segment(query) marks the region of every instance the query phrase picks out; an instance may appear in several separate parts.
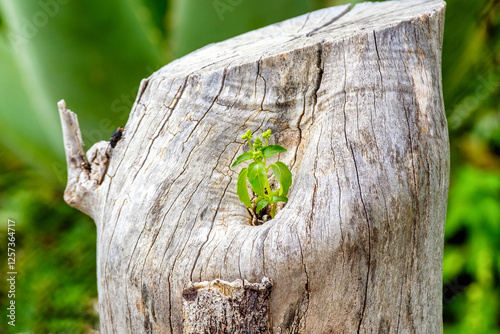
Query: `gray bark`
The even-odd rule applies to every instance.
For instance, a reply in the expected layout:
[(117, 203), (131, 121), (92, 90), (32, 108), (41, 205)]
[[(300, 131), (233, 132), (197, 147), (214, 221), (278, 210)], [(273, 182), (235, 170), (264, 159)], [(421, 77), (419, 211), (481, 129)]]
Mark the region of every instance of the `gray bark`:
[[(68, 203), (92, 216), (97, 226), (99, 304), (102, 333), (187, 333), (199, 309), (185, 301), (195, 295), (193, 287), (211, 286), (213, 280), (260, 282), (267, 276), (272, 280), (272, 290), (262, 301), (270, 333), (398, 333), (442, 333), (441, 280), (444, 224), (447, 198), (449, 166), (448, 136), (441, 89), (441, 49), (445, 7), (443, 0), (409, 0), (334, 7), (314, 12), (206, 47), (173, 62), (143, 81), (122, 138), (112, 150), (106, 141), (96, 144), (88, 155), (88, 164), (83, 156), (76, 117), (60, 102), (68, 160), (69, 178), (65, 198)], [(236, 195), (236, 178), (241, 167), (229, 169), (235, 157), (245, 150), (241, 136), (248, 128), (258, 133), (269, 128), (274, 132), (271, 141), (289, 149), (278, 158), (290, 167), (294, 177), (288, 204), (271, 220), (259, 226), (250, 225), (251, 217)], [(216, 290), (210, 290), (217, 310), (225, 308), (227, 319), (236, 315)]]

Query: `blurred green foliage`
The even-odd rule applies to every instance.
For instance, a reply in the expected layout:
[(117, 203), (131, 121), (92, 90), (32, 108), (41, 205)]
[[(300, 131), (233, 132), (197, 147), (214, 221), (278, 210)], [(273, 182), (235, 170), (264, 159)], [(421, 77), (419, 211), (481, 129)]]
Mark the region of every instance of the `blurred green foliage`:
[[(97, 141), (108, 138), (116, 127), (125, 124), (140, 81), (169, 61), (205, 45), (320, 8), (350, 2), (329, 0), (289, 0), (285, 1), (241, 0), (117, 0), (80, 2), (72, 0), (0, 0), (0, 136), (0, 185), (1, 253), (6, 254), (6, 223), (8, 218), (16, 220), (17, 318), (15, 331), (4, 321), (0, 322), (0, 332), (69, 333), (89, 332), (98, 327), (96, 279), (95, 226), (89, 218), (66, 205), (62, 200), (66, 174), (62, 140), (56, 102), (65, 97), (69, 107), (78, 113), (84, 141), (88, 148)], [(500, 0), (449, 0), (447, 4), (443, 58), (443, 91), (449, 125), (452, 161), (443, 274), (443, 296), (445, 333), (500, 333), (500, 38)], [(0, 308), (5, 311), (7, 284), (0, 284)], [(6, 260), (0, 263), (2, 282), (7, 269)]]

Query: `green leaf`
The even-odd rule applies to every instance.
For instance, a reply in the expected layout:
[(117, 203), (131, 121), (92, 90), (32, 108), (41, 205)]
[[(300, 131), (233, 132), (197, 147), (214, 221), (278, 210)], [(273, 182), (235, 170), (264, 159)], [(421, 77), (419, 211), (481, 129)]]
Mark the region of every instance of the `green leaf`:
[[(59, 141), (60, 150), (48, 144), (49, 140), (45, 127), (39, 123), (37, 111), (30, 103), (29, 90), (24, 85), (25, 78), (21, 74), (16, 63), (17, 54), (12, 50), (7, 40), (0, 35), (0, 71), (2, 79), (0, 83), (0, 125), (0, 153), (5, 149), (14, 153), (16, 157), (37, 168), (37, 173), (43, 174), (43, 179), (57, 184), (58, 180), (53, 170), (56, 165), (63, 174), (58, 182), (62, 185), (66, 183), (65, 173), (66, 169), (62, 140)], [(61, 123), (57, 123), (58, 129)]]
[(258, 213), (264, 208), (268, 205), (268, 201), (266, 200), (262, 200), (258, 202), (256, 209), (256, 213)]
[(248, 170), (248, 179), (251, 185), (254, 192), (258, 195), (265, 197), (265, 187), (267, 180), (266, 170), (261, 163), (254, 162), (249, 165)]
[(248, 207), (252, 207), (248, 192), (246, 180), (247, 178), (247, 173), (248, 169), (247, 168), (243, 168), (239, 174), (237, 182), (237, 191), (239, 199)]
[(292, 18), (318, 8), (322, 8), (323, 4), (311, 4), (311, 1), (305, 0), (276, 1), (260, 0), (244, 1), (206, 0), (171, 0), (172, 13), (168, 16), (176, 20), (168, 20), (172, 29), (170, 37), (173, 45), (175, 58), (182, 56), (189, 52), (193, 51), (210, 43), (221, 41), (231, 37), (287, 19)]
[(287, 203), (288, 202), (288, 198), (284, 196), (273, 195), (272, 201), (275, 203), (279, 202), (283, 202)]
[[(5, 148), (25, 162), (37, 168), (37, 173), (43, 174), (43, 178), (55, 184), (66, 185), (66, 165), (60, 120), (57, 110), (57, 102), (64, 97), (69, 108), (77, 113), (86, 151), (98, 140), (108, 139), (116, 127), (126, 122), (141, 79), (149, 75), (164, 62), (160, 54), (160, 45), (151, 34), (150, 23), (141, 19), (136, 6), (130, 1), (111, 0), (106, 2), (88, 1), (84, 5), (77, 1), (18, 1), (0, 0), (1, 21), (0, 48), (0, 128), (0, 154)], [(127, 43), (123, 43), (123, 36), (127, 36)]]
[(271, 167), (276, 178), (280, 184), (280, 192), (279, 192), (281, 196), (286, 196), (290, 187), (292, 183), (292, 175), (290, 171), (287, 166), (283, 163), (279, 161), (271, 165)]
[(237, 166), (239, 164), (244, 161), (249, 160), (253, 158), (253, 152), (246, 152), (236, 158), (235, 162), (232, 164), (231, 168), (233, 168)]
[[(52, 169), (52, 162), (64, 163), (64, 150), (60, 120), (57, 110), (57, 101), (65, 97), (69, 109), (78, 113), (82, 137), (87, 150), (94, 142), (108, 138), (116, 127), (126, 122), (141, 79), (150, 74), (163, 63), (160, 54), (159, 44), (153, 43), (153, 37), (149, 35), (148, 22), (140, 21), (131, 5), (119, 0), (111, 0), (104, 3), (96, 1), (87, 1), (84, 6), (76, 1), (18, 1), (0, 0), (0, 9), (2, 13), (2, 28), (12, 55), (13, 68), (6, 73), (2, 65), (1, 77), (15, 81), (15, 96), (9, 91), (0, 90), (0, 101), (13, 100), (6, 111), (2, 105), (0, 113), (23, 114), (18, 118), (28, 120), (39, 126), (33, 133), (37, 134), (38, 142), (31, 141), (33, 147), (26, 149), (20, 139), (17, 151), (21, 154), (30, 153), (25, 151), (43, 146), (43, 151), (49, 151), (54, 158), (49, 160), (47, 168)], [(26, 123), (21, 125), (8, 116), (1, 119), (9, 122), (4, 124), (20, 134), (25, 133)], [(8, 134), (0, 132), (3, 141), (8, 140)], [(127, 42), (123, 44), (123, 36), (127, 36)], [(11, 76), (14, 69), (19, 73)], [(25, 100), (18, 99), (26, 94)], [(33, 137), (28, 133), (27, 138)]]
[(262, 151), (263, 153), (266, 158), (269, 158), (279, 153), (285, 152), (288, 150), (283, 147), (279, 145), (267, 145)]

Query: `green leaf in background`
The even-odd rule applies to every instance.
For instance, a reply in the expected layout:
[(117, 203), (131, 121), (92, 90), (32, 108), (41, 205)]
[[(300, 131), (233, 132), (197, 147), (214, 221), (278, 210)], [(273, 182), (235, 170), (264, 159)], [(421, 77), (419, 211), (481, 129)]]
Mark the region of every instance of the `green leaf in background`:
[(237, 185), (237, 191), (239, 198), (247, 207), (251, 207), (252, 205), (249, 196), (247, 186), (247, 168), (243, 168), (240, 172), (238, 176)]
[[(481, 75), (474, 67), (478, 65), (478, 62), (485, 64), (484, 41), (486, 36), (483, 31), (484, 27), (478, 19), (482, 13), (491, 1), (489, 0), (477, 0), (473, 1), (463, 0), (453, 0), (451, 4), (447, 6), (446, 11), (445, 38), (443, 41), (443, 51), (452, 53), (454, 57), (443, 57), (442, 60), (443, 73), (448, 73), (443, 78), (443, 91), (446, 104), (447, 107), (451, 106), (452, 99), (457, 97), (457, 91), (462, 89), (476, 76)], [(455, 29), (455, 27), (462, 27), (462, 29)], [(489, 73), (481, 73), (486, 76)]]
[(4, 36), (0, 35), (0, 71), (1, 75), (0, 86), (0, 97), (1, 101), (0, 106), (0, 144), (17, 155), (17, 157), (35, 167), (43, 173), (44, 177), (48, 177), (52, 175), (51, 166), (54, 161), (62, 161), (62, 157), (52, 150), (48, 144), (48, 135), (36, 120), (36, 116), (30, 102), (28, 94), (24, 91), (24, 84), (17, 68), (16, 57)]
[(267, 145), (262, 151), (262, 152), (266, 158), (270, 158), (279, 153), (285, 152), (288, 150), (283, 147), (279, 145)]
[(172, 31), (171, 42), (175, 57), (182, 56), (208, 44), (224, 40), (252, 30), (304, 14), (312, 10), (320, 8), (318, 1), (312, 3), (306, 0), (271, 1), (263, 0), (177, 0), (173, 2), (172, 15), (174, 19), (171, 23)]
[[(37, 126), (38, 146), (44, 146), (43, 151), (50, 151), (59, 163), (64, 163), (64, 157), (60, 122), (56, 103), (62, 98), (66, 99), (69, 108), (78, 114), (84, 142), (88, 148), (97, 141), (108, 138), (116, 126), (125, 124), (141, 78), (148, 76), (162, 64), (160, 53), (147, 34), (148, 28), (139, 22), (129, 3), (117, 0), (102, 2), (93, 0), (83, 2), (71, 0), (31, 1), (25, 0), (0, 0), (0, 8), (5, 25), (4, 38), (9, 42), (11, 54), (15, 63), (11, 71), (12, 81), (20, 79), (21, 88), (13, 97), (5, 90), (0, 91), (0, 100), (9, 101), (9, 106), (0, 105), (1, 115), (17, 111), (26, 117), (25, 122), (31, 122)], [(5, 126), (24, 133), (17, 120), (4, 116)], [(24, 91), (26, 96), (19, 95)]]
[(496, 241), (500, 240), (500, 173), (484, 171), (471, 166), (463, 166), (455, 170), (455, 176), (449, 196), (447, 220), (445, 234), (446, 239), (443, 266), (445, 332), (473, 333), (497, 333), (496, 329), (497, 325), (493, 319), (498, 319), (500, 307), (498, 300), (500, 289), (495, 283), (495, 277), (500, 270), (500, 244)]

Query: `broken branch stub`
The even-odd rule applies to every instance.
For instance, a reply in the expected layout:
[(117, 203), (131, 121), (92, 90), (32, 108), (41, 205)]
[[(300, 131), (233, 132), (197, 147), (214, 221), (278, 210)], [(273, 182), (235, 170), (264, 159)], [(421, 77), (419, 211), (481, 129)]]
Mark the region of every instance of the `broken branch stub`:
[(253, 333), (269, 333), (268, 313), (269, 301), (272, 285), (271, 281), (265, 276), (260, 283), (251, 283), (247, 281), (237, 280), (233, 282), (227, 282), (219, 279), (209, 282), (193, 283), (183, 291), (183, 303), (184, 317), (183, 334), (212, 333), (230, 333), (234, 334)]
[(95, 195), (98, 193), (99, 187), (103, 180), (107, 170), (110, 153), (108, 142), (102, 141), (95, 144), (85, 155), (83, 149), (83, 144), (79, 127), (77, 115), (67, 108), (64, 99), (58, 102), (59, 112), (62, 124), (64, 145), (66, 154), (68, 170), (68, 182), (64, 194), (64, 198), (67, 203), (94, 218), (94, 214), (99, 211), (99, 200)]
[[(106, 141), (92, 149), (90, 169), (81, 166), (84, 159), (76, 124), (61, 105), (69, 172), (66, 200), (94, 218), (98, 233), (98, 286), (102, 333), (179, 333), (210, 322), (208, 313), (199, 319), (186, 300), (195, 296), (193, 288), (214, 280), (260, 282), (265, 276), (273, 280), (272, 292), (268, 295), (267, 321), (270, 333), (385, 332), (434, 333), (442, 331), (441, 306), (441, 269), (449, 168), (448, 136), (441, 89), (441, 49), (445, 2), (438, 0), (407, 0), (332, 7), (263, 28), (199, 50), (173, 62), (143, 81), (122, 139), (112, 151)], [(270, 128), (275, 135), (269, 141), (289, 149), (279, 157), (294, 173), (287, 205), (271, 220), (254, 227), (249, 214), (238, 198), (235, 187), (239, 168), (229, 169), (235, 157), (243, 151), (242, 133), (249, 129), (257, 133)], [(217, 315), (211, 323), (221, 325), (237, 318), (236, 308), (210, 287), (195, 295), (213, 301)]]

